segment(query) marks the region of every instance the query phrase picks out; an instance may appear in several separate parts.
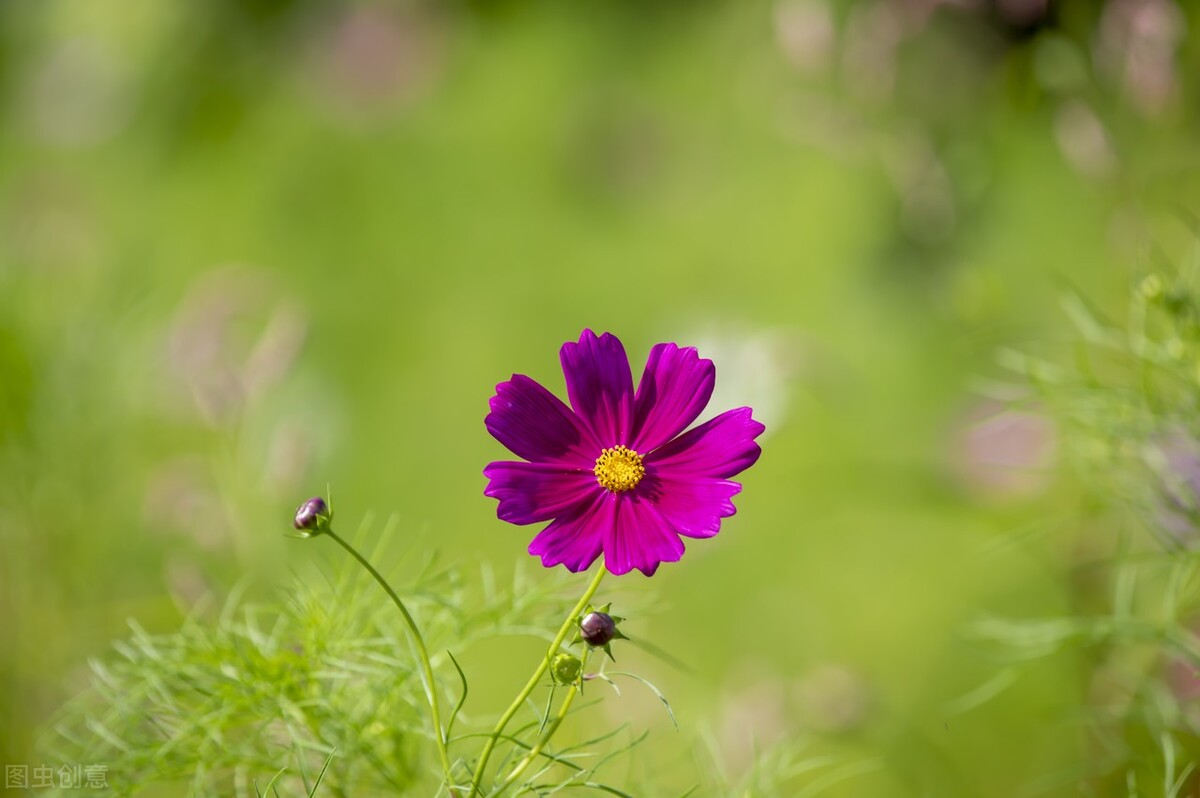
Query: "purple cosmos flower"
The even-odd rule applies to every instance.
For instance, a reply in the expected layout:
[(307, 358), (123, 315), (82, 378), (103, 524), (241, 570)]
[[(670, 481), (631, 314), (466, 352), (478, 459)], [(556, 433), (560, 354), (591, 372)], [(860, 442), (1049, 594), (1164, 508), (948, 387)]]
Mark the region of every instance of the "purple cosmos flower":
[(722, 518), (735, 514), (732, 498), (742, 487), (729, 479), (753, 464), (762, 452), (754, 440), (765, 428), (752, 418), (750, 407), (730, 410), (684, 433), (706, 406), (714, 388), (715, 370), (712, 361), (699, 358), (695, 349), (664, 342), (653, 347), (636, 393), (625, 349), (615, 336), (584, 330), (577, 343), (566, 342), (559, 353), (573, 410), (533, 379), (519, 374), (497, 386), (485, 424), (490, 433), (516, 455), (528, 461), (494, 461), (483, 471), (489, 482), (484, 494), (499, 500), (498, 518), (519, 525), (551, 521), (531, 542), (528, 549), (548, 567), (560, 564), (575, 572), (586, 570), (602, 552), (609, 572), (622, 575), (635, 568), (651, 576), (662, 562), (677, 562), (685, 550), (680, 536), (704, 539), (718, 534)]

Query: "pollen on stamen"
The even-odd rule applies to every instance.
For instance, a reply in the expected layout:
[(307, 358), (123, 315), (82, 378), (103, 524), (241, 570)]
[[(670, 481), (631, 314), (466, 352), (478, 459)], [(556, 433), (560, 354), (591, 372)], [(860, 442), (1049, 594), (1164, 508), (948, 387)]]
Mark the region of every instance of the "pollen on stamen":
[(642, 455), (622, 445), (609, 448), (604, 448), (595, 462), (594, 473), (599, 484), (606, 489), (615, 493), (633, 490), (645, 475)]

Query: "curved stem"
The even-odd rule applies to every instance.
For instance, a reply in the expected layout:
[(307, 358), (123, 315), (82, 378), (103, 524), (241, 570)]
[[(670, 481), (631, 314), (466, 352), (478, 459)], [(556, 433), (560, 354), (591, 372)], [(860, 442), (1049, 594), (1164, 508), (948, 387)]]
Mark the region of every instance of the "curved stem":
[(602, 562), (600, 567), (583, 595), (565, 619), (554, 640), (527, 683), (518, 694), (499, 720), (485, 744), (476, 767), (468, 794), (469, 798), (477, 793), (489, 758), (501, 733), (535, 688), (548, 669), (552, 659), (565, 639), (575, 620), (585, 608), (597, 590), (606, 570)]
[[(538, 741), (513, 768), (495, 793), (497, 796), (503, 793), (515, 780), (519, 778), (528, 767), (541, 753), (545, 746), (553, 736), (567, 715), (576, 696), (581, 693), (580, 685), (571, 685), (559, 708), (557, 714), (544, 731)], [(581, 671), (586, 665), (589, 651), (585, 650), (581, 664)]]
[(451, 767), (440, 717), (440, 706), (431, 662), (426, 645), (414, 619), (401, 599), (382, 575), (352, 546), (335, 533), (330, 527), (323, 532), (335, 541), (362, 565), (386, 592), (403, 616), (413, 640), (413, 644), (423, 669), (438, 751), (446, 785), (453, 795)]

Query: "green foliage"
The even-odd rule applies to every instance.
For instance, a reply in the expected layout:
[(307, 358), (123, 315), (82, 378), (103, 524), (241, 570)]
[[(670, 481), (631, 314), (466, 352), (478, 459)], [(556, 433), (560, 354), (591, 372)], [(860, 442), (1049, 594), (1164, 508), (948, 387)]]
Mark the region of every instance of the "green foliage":
[[(46, 748), (62, 761), (105, 762), (112, 790), (121, 795), (165, 785), (187, 785), (193, 795), (313, 794), (320, 782), (333, 795), (391, 794), (412, 790), (436, 793), (442, 778), (429, 768), (435, 731), (427, 720), (426, 689), (444, 690), (445, 684), (426, 685), (412, 655), (401, 618), (366, 573), (342, 567), (336, 580), (317, 575), (297, 580), (276, 604), (243, 603), (232, 597), (216, 618), (192, 617), (175, 633), (151, 635), (131, 620), (132, 637), (114, 644), (115, 657), (92, 662), (93, 687), (62, 711)], [(563, 579), (545, 575), (534, 584), (520, 567), (503, 590), (485, 572), (482, 589), (466, 586), (458, 570), (439, 567), (431, 557), (406, 592), (430, 639), (466, 651), (475, 643), (510, 634), (549, 639)], [(555, 750), (536, 748), (537, 766), (512, 785), (515, 790), (547, 794), (579, 785), (620, 793), (596, 780), (598, 769), (645, 738), (623, 734), (623, 728)], [(484, 736), (482, 732), (454, 732), (469, 693), (469, 678), (454, 656), (446, 649), (432, 663), (443, 672), (452, 667), (460, 690), (444, 734), (455, 752), (455, 779), (470, 783), (472, 747)], [(529, 706), (532, 719), (503, 735), (493, 788), (516, 758), (530, 751), (545, 728), (556, 687), (549, 683), (545, 713)], [(592, 747), (622, 735), (630, 741), (603, 755)], [(387, 547), (388, 533), (375, 540), (375, 555)], [(642, 679), (668, 709), (663, 693)]]
[(285, 794), (308, 793), (323, 760), (332, 755), (328, 777), (335, 790), (406, 790), (422, 775), (415, 748), (423, 745), (420, 681), (405, 651), (403, 632), (361, 579), (354, 579), (351, 590), (335, 591), (307, 580), (278, 605), (241, 605), (232, 599), (215, 622), (193, 617), (176, 633), (151, 636), (135, 625), (131, 639), (115, 644), (116, 658), (93, 662), (94, 688), (70, 707), (54, 729), (72, 745), (60, 753), (64, 760), (109, 762), (110, 781), (119, 794), (156, 782), (186, 782), (196, 795), (242, 795), (286, 764), (287, 770), (271, 780)]
[[(432, 763), (433, 729), (427, 721), (426, 686), (409, 650), (405, 625), (366, 572), (342, 568), (336, 578), (296, 578), (290, 590), (275, 603), (249, 603), (232, 596), (214, 618), (198, 612), (173, 634), (151, 634), (131, 620), (132, 636), (113, 645), (114, 656), (92, 662), (92, 687), (59, 712), (43, 748), (61, 761), (105, 762), (109, 789), (117, 795), (153, 794), (186, 787), (192, 796), (277, 796), (431, 794), (467, 795), (477, 746), (489, 735), (481, 730), (455, 731), (470, 692), (468, 675), (449, 651), (433, 660), (444, 676), (449, 662), (460, 689), (445, 730), (455, 784), (447, 791)], [(603, 777), (644, 742), (650, 732), (633, 733), (626, 722), (602, 733), (545, 745), (560, 723), (600, 703), (601, 697), (589, 689), (587, 703), (572, 703), (586, 681), (604, 682), (620, 695), (616, 677), (634, 680), (657, 698), (677, 730), (675, 713), (663, 692), (646, 678), (626, 671), (604, 671), (609, 660), (600, 657), (600, 670), (577, 677), (590, 652), (577, 640), (582, 659), (571, 678), (547, 677), (544, 709), (528, 699), (515, 724), (501, 734), (495, 766), (482, 782), (483, 795), (552, 795), (580, 789), (624, 797), (659, 788), (653, 774), (619, 787)], [(452, 640), (460, 651), (479, 641), (509, 634), (526, 635), (553, 626), (563, 580), (544, 576), (535, 587), (519, 567), (510, 586), (498, 591), (488, 576), (482, 592), (465, 588), (461, 574), (429, 559), (406, 593), (435, 640)], [(821, 756), (801, 757), (794, 745), (766, 749), (746, 774), (728, 776), (714, 747), (696, 753), (711, 776), (686, 794), (698, 796), (814, 795), (830, 785), (874, 769), (877, 765)], [(552, 719), (552, 706), (560, 694), (568, 698)], [(387, 545), (387, 534), (379, 537), (376, 554)]]
[[(391, 794), (431, 784), (427, 746), (433, 732), (426, 721), (425, 686), (410, 654), (402, 621), (369, 576), (346, 567), (335, 580), (315, 574), (295, 580), (288, 593), (272, 604), (243, 603), (232, 597), (216, 618), (193, 616), (175, 633), (152, 635), (132, 621), (133, 636), (114, 645), (115, 657), (93, 661), (94, 686), (65, 709), (52, 728), (56, 737), (48, 748), (63, 761), (106, 762), (113, 789), (121, 795), (155, 783), (187, 784), (194, 795), (243, 795), (264, 781), (283, 794), (309, 794), (326, 759), (325, 790), (335, 795)], [(411, 601), (436, 640), (452, 639), (460, 651), (482, 636), (528, 633), (539, 628), (561, 582), (550, 577), (534, 587), (519, 569), (510, 586), (468, 596), (459, 574), (430, 559), (410, 587)], [(376, 542), (377, 551), (386, 546), (386, 534)], [(452, 661), (447, 651), (434, 664)], [(460, 669), (464, 700), (468, 684)]]
[[(1005, 361), (1038, 387), (1037, 400), (1053, 408), (1061, 420), (1080, 477), (1091, 493), (1091, 513), (1080, 519), (1075, 536), (1073, 614), (1035, 619), (988, 618), (972, 624), (967, 631), (1004, 660), (1028, 663), (1073, 649), (1084, 655), (1089, 677), (1081, 711), (1084, 753), (1075, 766), (1041, 780), (1042, 789), (1081, 783), (1089, 794), (1189, 795), (1196, 787), (1195, 763), (1200, 760), (1200, 717), (1192, 708), (1200, 683), (1200, 417), (1200, 246), (1191, 246), (1186, 267), (1168, 276), (1150, 273), (1134, 285), (1127, 310), (1117, 322), (1106, 318), (1073, 292), (1064, 297), (1064, 307), (1079, 333), (1067, 356), (1006, 353)], [(980, 697), (986, 701), (1002, 692), (1020, 670), (1002, 671), (1003, 683)]]
[(1069, 450), (1084, 479), (1108, 502), (1119, 502), (1141, 519), (1139, 526), (1156, 536), (1165, 548), (1191, 548), (1199, 533), (1200, 413), (1200, 242), (1179, 258), (1188, 265), (1168, 275), (1148, 273), (1134, 285), (1122, 321), (1109, 320), (1073, 291), (1064, 295), (1062, 305), (1079, 335), (1068, 351), (1037, 355), (1005, 352), (1003, 360), (1039, 388), (1038, 399), (1054, 409), (1068, 431)]

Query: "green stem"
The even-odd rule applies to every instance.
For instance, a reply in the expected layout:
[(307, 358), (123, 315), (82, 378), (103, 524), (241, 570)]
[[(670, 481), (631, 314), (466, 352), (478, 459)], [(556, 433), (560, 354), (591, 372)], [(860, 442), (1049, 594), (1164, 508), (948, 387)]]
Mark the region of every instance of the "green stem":
[[(578, 685), (571, 685), (559, 708), (557, 714), (547, 727), (538, 741), (521, 760), (517, 763), (504, 780), (494, 795), (499, 796), (516, 780), (541, 753), (545, 746), (553, 736), (569, 712), (570, 708), (576, 697), (581, 691)], [(581, 671), (586, 665), (588, 652), (585, 650), (581, 664)]]
[(413, 640), (414, 647), (422, 665), (438, 751), (446, 785), (453, 796), (457, 793), (450, 787), (453, 783), (450, 762), (440, 717), (440, 706), (431, 662), (426, 645), (414, 619), (401, 599), (382, 575), (352, 546), (335, 533), (331, 528), (327, 528), (324, 532), (357, 560), (386, 592), (403, 616)]
[(468, 794), (468, 798), (479, 792), (479, 787), (489, 758), (502, 732), (535, 688), (548, 669), (552, 658), (558, 651), (577, 618), (587, 605), (597, 590), (606, 570), (602, 562), (600, 567), (583, 595), (564, 621), (550, 647), (527, 683), (500, 718), (485, 744), (474, 773)]

